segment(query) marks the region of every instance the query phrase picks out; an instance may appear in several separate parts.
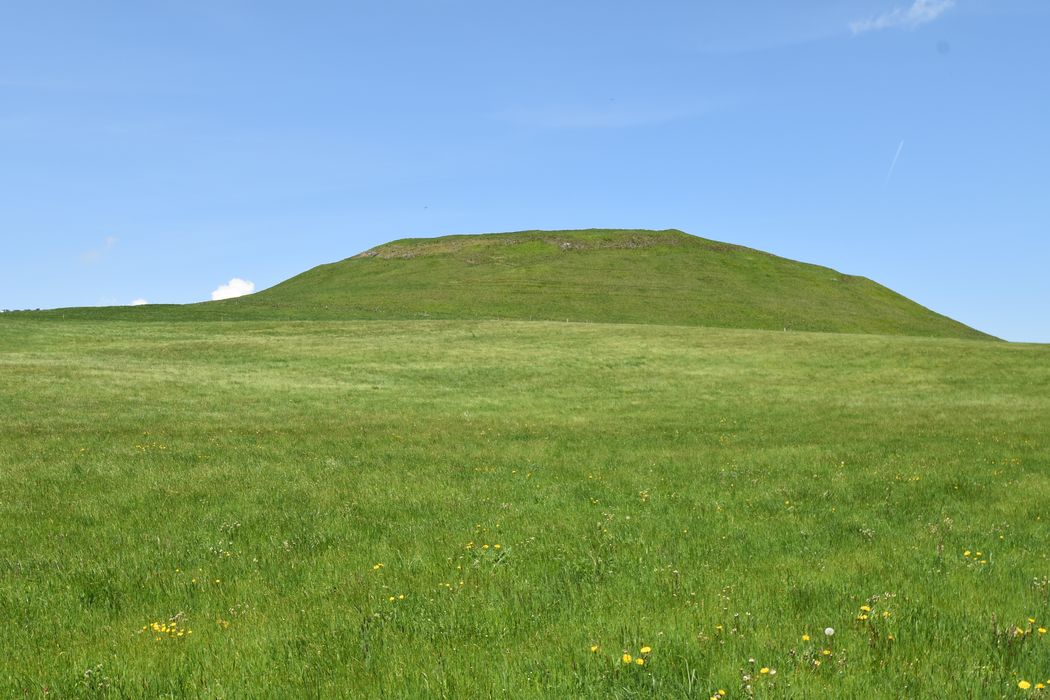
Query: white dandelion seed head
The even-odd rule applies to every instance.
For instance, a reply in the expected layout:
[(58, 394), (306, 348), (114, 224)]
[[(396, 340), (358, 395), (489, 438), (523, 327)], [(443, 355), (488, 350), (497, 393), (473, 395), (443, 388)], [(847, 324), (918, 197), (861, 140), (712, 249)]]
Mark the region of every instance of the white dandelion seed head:
[(834, 628), (830, 627), (826, 627), (824, 631), (825, 635), (829, 637), (834, 636), (835, 632)]

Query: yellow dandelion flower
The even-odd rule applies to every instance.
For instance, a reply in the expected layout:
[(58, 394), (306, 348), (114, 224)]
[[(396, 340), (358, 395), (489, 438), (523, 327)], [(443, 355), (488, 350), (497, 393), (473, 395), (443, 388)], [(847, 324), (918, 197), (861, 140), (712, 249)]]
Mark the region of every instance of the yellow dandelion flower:
[(597, 653), (599, 650), (599, 646), (597, 645), (592, 645), (590, 648), (591, 653)]
[(1041, 627), (1037, 630), (1040, 635), (1043, 635), (1047, 633), (1047, 628), (1043, 627)]
[(394, 596), (390, 596), (388, 599), (389, 602), (393, 602), (395, 599), (395, 597)]
[(821, 651), (824, 656), (830, 656), (832, 653), (833, 652), (829, 649), (825, 649)]
[(810, 636), (807, 634), (803, 634), (801, 637), (801, 641), (806, 642), (810, 641)]
[(645, 664), (645, 662), (644, 658), (640, 657), (639, 657), (635, 659), (635, 663), (640, 666), (641, 666)]
[(643, 646), (639, 651), (643, 654), (647, 654), (651, 653), (652, 650), (650, 646)]
[(759, 672), (761, 674), (768, 674), (771, 670), (767, 667), (762, 667)]
[(499, 550), (497, 549), (501, 549), (501, 545), (497, 543), (498, 544), (493, 545), (493, 548)]
[(860, 605), (860, 610), (864, 612), (871, 612), (871, 607), (867, 605), (862, 605), (861, 607)]
[(1030, 624), (1034, 624), (1036, 621), (1036, 619), (1032, 617), (1030, 617), (1029, 616), (1028, 621)]
[(1041, 690), (1045, 688), (1046, 687), (1043, 683), (1039, 682), (1041, 683), (1036, 683), (1035, 686), (1036, 689)]
[(630, 654), (626, 653), (625, 652), (622, 656), (622, 661), (624, 664), (628, 664), (632, 663), (633, 659), (633, 658)]
[(970, 557), (971, 555), (971, 551), (969, 550), (967, 550), (963, 552), (964, 557)]
[(1020, 680), (1017, 685), (1020, 689), (1025, 690), (1030, 689), (1032, 684), (1026, 680)]

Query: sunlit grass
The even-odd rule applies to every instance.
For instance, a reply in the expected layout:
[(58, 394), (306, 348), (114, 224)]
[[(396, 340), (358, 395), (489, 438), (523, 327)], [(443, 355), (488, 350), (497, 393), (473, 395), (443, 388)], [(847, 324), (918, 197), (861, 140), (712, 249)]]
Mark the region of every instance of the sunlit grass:
[(695, 697), (864, 697), (1033, 697), (1050, 676), (1050, 572), (1045, 523), (1050, 484), (1050, 348), (970, 341), (565, 323), (411, 322), (144, 324), (4, 320), (0, 325), (0, 650), (0, 696), (200, 696)]

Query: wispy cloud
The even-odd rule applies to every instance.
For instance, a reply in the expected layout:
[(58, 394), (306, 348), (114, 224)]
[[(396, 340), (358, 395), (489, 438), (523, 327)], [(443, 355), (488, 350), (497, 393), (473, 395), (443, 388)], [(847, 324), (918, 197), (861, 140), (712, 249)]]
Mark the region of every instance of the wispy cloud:
[(654, 108), (625, 105), (611, 99), (606, 103), (552, 105), (534, 108), (520, 108), (501, 112), (498, 116), (502, 119), (521, 126), (561, 129), (622, 128), (654, 126), (696, 117), (712, 110), (708, 107)]
[(147, 305), (149, 302), (145, 299), (141, 298), (138, 298), (133, 300), (130, 304), (130, 305), (134, 306), (143, 305)]
[(852, 22), (848, 25), (854, 34), (899, 27), (909, 29), (914, 29), (935, 20), (955, 5), (955, 0), (915, 0), (909, 7), (898, 7), (881, 15), (866, 19)]
[(91, 249), (81, 254), (81, 261), (87, 265), (93, 265), (102, 262), (106, 255), (107, 251), (111, 250), (117, 243), (118, 239), (114, 236), (106, 236), (102, 241), (101, 245)]
[(249, 294), (255, 291), (255, 286), (253, 282), (239, 278), (233, 278), (227, 283), (221, 285), (211, 293), (211, 300), (217, 300), (228, 299), (238, 297)]
[(904, 145), (904, 140), (901, 140), (899, 144), (898, 148), (887, 173), (886, 180), (887, 186), (891, 179), (898, 161), (902, 152)]

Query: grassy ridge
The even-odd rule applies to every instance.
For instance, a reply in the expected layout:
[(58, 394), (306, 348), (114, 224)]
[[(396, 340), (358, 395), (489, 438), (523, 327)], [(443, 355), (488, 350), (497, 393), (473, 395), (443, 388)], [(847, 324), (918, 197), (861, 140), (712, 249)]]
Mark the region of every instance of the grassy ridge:
[(984, 334), (923, 307), (868, 279), (841, 274), (828, 268), (792, 261), (751, 249), (703, 239), (677, 231), (589, 230), (514, 233), (399, 240), (337, 263), (320, 266), (259, 293), (233, 300), (183, 306), (61, 310), (51, 313), (65, 317), (176, 320), (227, 319), (496, 319), (586, 321), (930, 336), (937, 337), (988, 338)]
[[(1050, 347), (953, 340), (597, 324), (482, 322), (212, 323), (208, 324), (42, 323), (5, 318), (0, 335), (0, 566), (0, 696), (69, 696), (708, 697), (718, 689), (761, 697), (1023, 697), (1016, 683), (1050, 678), (1050, 639), (1037, 631), (1050, 620), (1050, 573), (1044, 516), (1050, 492)], [(651, 646), (642, 666), (620, 660)]]

